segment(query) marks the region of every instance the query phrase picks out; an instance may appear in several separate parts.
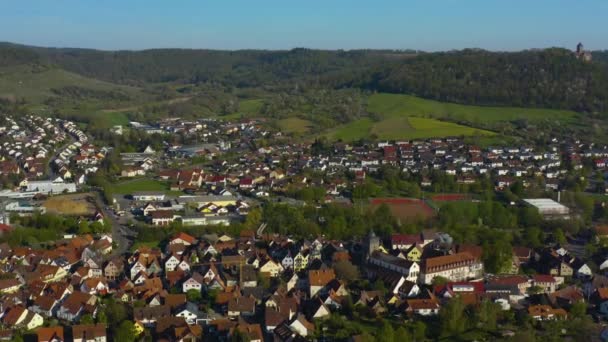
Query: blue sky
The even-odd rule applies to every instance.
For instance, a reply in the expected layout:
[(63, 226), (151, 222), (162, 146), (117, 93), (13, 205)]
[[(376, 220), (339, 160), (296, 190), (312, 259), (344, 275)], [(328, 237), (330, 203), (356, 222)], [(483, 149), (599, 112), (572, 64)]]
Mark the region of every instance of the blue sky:
[(138, 49), (168, 47), (225, 49), (287, 49), (297, 47), (332, 49), (379, 48), (404, 49), (418, 49), (430, 51), (478, 47), (493, 50), (517, 50), (530, 48), (558, 46), (572, 48), (581, 40), (588, 49), (608, 49), (608, 0), (402, 0), (280, 0), (30, 0), (3, 0), (0, 9), (0, 40), (41, 46), (78, 47), (105, 49)]

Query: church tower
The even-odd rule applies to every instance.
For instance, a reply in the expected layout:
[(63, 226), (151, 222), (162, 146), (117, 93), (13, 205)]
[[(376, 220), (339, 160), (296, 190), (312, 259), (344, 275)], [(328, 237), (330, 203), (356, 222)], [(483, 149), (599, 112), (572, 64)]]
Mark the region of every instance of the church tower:
[(379, 249), (381, 245), (380, 240), (380, 238), (375, 234), (373, 230), (371, 230), (368, 235), (367, 237), (366, 244), (366, 260), (368, 259), (373, 252)]

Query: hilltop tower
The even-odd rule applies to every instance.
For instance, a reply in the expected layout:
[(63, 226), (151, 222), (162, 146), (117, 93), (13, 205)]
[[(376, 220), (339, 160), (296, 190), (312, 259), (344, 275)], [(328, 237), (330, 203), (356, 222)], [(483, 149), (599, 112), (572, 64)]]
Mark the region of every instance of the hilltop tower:
[(575, 54), (576, 58), (581, 60), (585, 62), (589, 62), (592, 60), (592, 56), (590, 52), (589, 51), (585, 51), (584, 46), (581, 42), (579, 42), (576, 47), (576, 51)]

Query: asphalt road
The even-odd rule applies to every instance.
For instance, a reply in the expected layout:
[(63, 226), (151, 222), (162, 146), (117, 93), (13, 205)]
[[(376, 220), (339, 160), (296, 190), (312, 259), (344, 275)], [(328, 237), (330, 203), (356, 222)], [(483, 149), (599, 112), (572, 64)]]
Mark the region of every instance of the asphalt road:
[(119, 217), (117, 217), (113, 211), (108, 209), (108, 208), (103, 201), (99, 191), (94, 191), (96, 205), (101, 211), (105, 218), (109, 221), (112, 226), (112, 235), (113, 241), (116, 245), (109, 257), (125, 255), (131, 246), (132, 242), (131, 239), (136, 237), (137, 233), (129, 229), (126, 224), (120, 221)]
[(69, 140), (65, 143), (56, 149), (53, 155), (49, 160), (49, 162), (47, 168), (47, 175), (48, 173), (50, 179), (54, 179), (57, 175), (55, 171), (54, 161), (58, 158), (60, 153), (68, 146), (73, 143), (77, 140), (70, 134), (67, 131), (65, 132)]
[[(135, 238), (137, 234), (126, 226), (126, 222), (120, 222), (120, 218), (116, 216), (114, 212), (107, 207), (102, 199), (100, 188), (92, 191), (95, 200), (95, 204), (112, 226), (112, 234), (113, 242), (117, 245), (107, 257), (121, 256), (127, 253), (132, 244), (131, 239)], [(47, 167), (49, 176), (52, 178), (56, 176), (54, 170), (52, 163), (67, 146), (76, 141), (74, 137), (66, 131), (69, 140), (61, 146), (55, 150), (53, 156), (49, 159), (49, 163)]]

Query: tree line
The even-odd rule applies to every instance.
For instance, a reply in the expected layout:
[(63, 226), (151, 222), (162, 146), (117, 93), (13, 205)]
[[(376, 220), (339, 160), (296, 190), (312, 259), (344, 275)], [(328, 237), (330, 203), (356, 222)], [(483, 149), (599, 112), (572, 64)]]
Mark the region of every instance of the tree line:
[(0, 67), (34, 63), (56, 65), (66, 70), (90, 77), (116, 83), (142, 86), (154, 83), (205, 84), (216, 88), (233, 89), (280, 87), (287, 89), (303, 86), (325, 89), (359, 88), (364, 90), (411, 94), (436, 100), (468, 104), (561, 108), (587, 112), (605, 112), (608, 98), (608, 69), (605, 63), (605, 53), (597, 52), (597, 62), (587, 63), (576, 59), (572, 51), (558, 48), (515, 52), (492, 52), (474, 49), (436, 53), (413, 53), (409, 51), (380, 51), (376, 50), (330, 51), (303, 49), (284, 51), (245, 50), (233, 51), (162, 49), (139, 51), (102, 51), (82, 49), (54, 49), (5, 44), (0, 46)]

